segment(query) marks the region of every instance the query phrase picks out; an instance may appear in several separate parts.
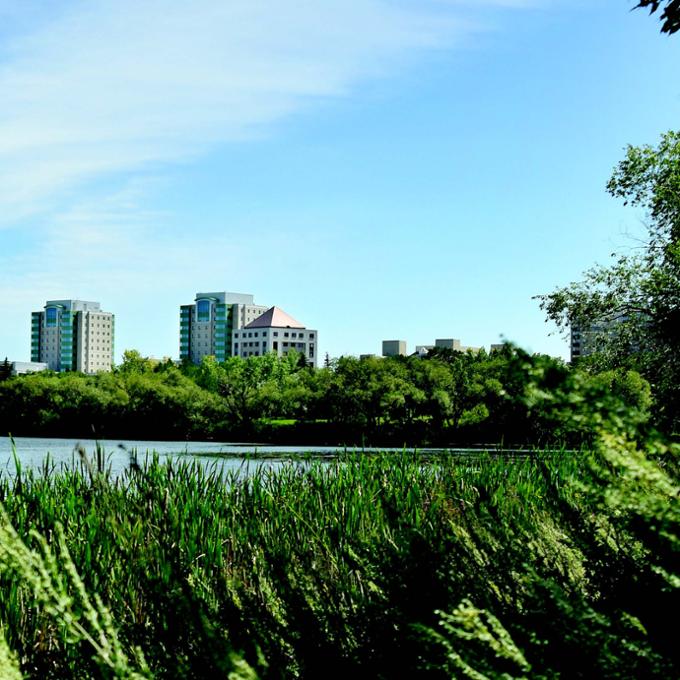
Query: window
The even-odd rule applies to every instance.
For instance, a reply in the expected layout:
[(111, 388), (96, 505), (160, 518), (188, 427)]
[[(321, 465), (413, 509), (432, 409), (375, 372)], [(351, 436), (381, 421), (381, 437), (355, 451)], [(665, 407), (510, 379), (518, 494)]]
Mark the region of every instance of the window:
[(278, 332), (274, 331), (273, 334), (274, 337), (278, 337)]
[(314, 339), (314, 333), (310, 333), (309, 336), (310, 339)]
[(196, 304), (196, 315), (197, 321), (202, 322), (210, 321), (210, 314), (211, 304), (209, 300), (199, 300)]
[(48, 307), (46, 310), (46, 327), (55, 327), (57, 324), (57, 307)]
[(288, 332), (284, 332), (284, 337), (289, 337), (289, 333)]
[(273, 349), (274, 351), (278, 351), (278, 341), (273, 341)]

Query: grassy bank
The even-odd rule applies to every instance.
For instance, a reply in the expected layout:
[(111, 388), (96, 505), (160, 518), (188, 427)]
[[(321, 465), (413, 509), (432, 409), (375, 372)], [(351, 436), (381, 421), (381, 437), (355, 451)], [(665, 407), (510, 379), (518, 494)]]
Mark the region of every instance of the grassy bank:
[(5, 644), (0, 646), (0, 662), (34, 678), (138, 677), (196, 678), (365, 677), (670, 677), (678, 674), (676, 634), (659, 613), (678, 606), (678, 524), (676, 459), (668, 452), (645, 455), (611, 436), (591, 451), (579, 454), (541, 453), (520, 459), (438, 457), (425, 464), (413, 454), (350, 457), (326, 464), (293, 463), (274, 474), (228, 479), (200, 466), (156, 463), (114, 482), (88, 469), (42, 476), (22, 475), (0, 481), (0, 495), (5, 511), (0, 532), (0, 618)]

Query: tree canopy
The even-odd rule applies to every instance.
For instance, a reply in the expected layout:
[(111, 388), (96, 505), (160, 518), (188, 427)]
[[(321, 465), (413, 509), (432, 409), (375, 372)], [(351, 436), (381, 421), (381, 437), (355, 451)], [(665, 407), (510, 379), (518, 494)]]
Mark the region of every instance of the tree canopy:
[(0, 384), (0, 430), (1, 434), (146, 439), (207, 439), (324, 444), (417, 446), (500, 442), (532, 445), (555, 441), (580, 444), (607, 413), (623, 409), (636, 422), (644, 422), (648, 414), (649, 386), (634, 372), (625, 368), (597, 373), (568, 368), (561, 360), (539, 355), (534, 357), (508, 345), (503, 351), (491, 353), (434, 352), (428, 357), (365, 358), (341, 357), (326, 368), (312, 369), (300, 363), (298, 355), (230, 358), (221, 363), (207, 356), (199, 366), (153, 362), (134, 351), (125, 352), (125, 360), (114, 372), (92, 375), (46, 372), (10, 378)]
[(662, 136), (657, 146), (628, 146), (625, 157), (616, 167), (607, 185), (608, 192), (628, 205), (643, 209), (646, 218), (647, 238), (635, 254), (615, 254), (613, 263), (608, 266), (597, 265), (586, 272), (582, 280), (539, 297), (541, 306), (548, 318), (565, 330), (571, 325), (586, 327), (603, 321), (620, 320), (614, 327), (610, 326), (600, 339), (602, 351), (595, 361), (599, 369), (625, 366), (639, 369), (653, 385), (656, 409), (662, 423), (675, 431), (680, 425), (680, 363), (677, 352), (680, 342), (680, 132), (668, 132)]

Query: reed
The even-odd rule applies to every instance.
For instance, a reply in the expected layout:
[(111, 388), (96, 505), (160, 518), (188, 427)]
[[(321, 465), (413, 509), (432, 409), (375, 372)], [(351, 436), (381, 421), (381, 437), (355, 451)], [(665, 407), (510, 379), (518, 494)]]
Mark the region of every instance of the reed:
[[(536, 451), (522, 457), (397, 454), (350, 454), (324, 463), (302, 458), (275, 470), (260, 468), (223, 474), (216, 465), (150, 459), (114, 480), (102, 461), (61, 469), (25, 470), (0, 480), (0, 499), (5, 509), (0, 554), (0, 621), (6, 644), (0, 638), (0, 662), (18, 665), (25, 677), (56, 678), (107, 677), (267, 678), (344, 676), (375, 677), (669, 677), (677, 673), (678, 659), (673, 632), (658, 615), (659, 608), (671, 606), (678, 594), (679, 511), (675, 453), (670, 450), (643, 452), (615, 437), (604, 437), (591, 451)], [(23, 561), (9, 554), (19, 546), (46, 568), (56, 593), (67, 599), (58, 606), (36, 586)]]

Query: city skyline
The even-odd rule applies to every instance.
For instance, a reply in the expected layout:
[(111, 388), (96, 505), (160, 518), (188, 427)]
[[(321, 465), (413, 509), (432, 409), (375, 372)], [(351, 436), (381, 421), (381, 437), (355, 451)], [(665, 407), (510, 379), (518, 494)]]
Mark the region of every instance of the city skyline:
[(414, 345), (449, 333), (477, 347), (507, 338), (532, 351), (568, 357), (569, 339), (551, 335), (533, 296), (567, 283), (617, 248), (631, 249), (644, 217), (606, 195), (605, 183), (627, 144), (652, 144), (679, 119), (680, 104), (674, 76), (680, 45), (660, 35), (657, 24), (618, 0), (589, 3), (544, 0), (463, 2), (355, 0), (289, 7), (281, 3), (200, 1), (191, 6), (145, 2), (110, 2), (0, 3), (0, 87), (4, 98), (0, 137), (0, 353), (14, 360), (28, 359), (29, 312), (40, 301), (57, 297), (99, 300), (117, 314), (116, 362), (126, 348), (161, 356), (177, 356), (177, 307), (191, 290), (251, 290), (321, 330), (320, 356), (379, 352), (382, 338), (403, 337)]
[[(306, 327), (278, 307), (255, 304), (254, 295), (221, 291), (196, 293), (194, 303), (180, 305), (177, 355), (166, 355), (169, 359), (199, 364), (206, 355), (222, 361), (232, 356), (261, 356), (272, 351), (279, 356), (285, 355), (290, 348), (301, 352), (315, 365), (319, 355), (315, 349), (319, 340), (318, 331)], [(100, 302), (70, 298), (47, 300), (42, 311), (31, 311), (30, 361), (12, 358), (13, 363), (36, 363), (55, 371), (70, 370), (89, 373), (107, 370), (116, 363), (113, 355), (115, 343), (115, 313), (102, 311)], [(483, 347), (462, 346), (459, 339), (438, 339), (429, 345), (416, 345), (414, 354), (422, 355), (435, 346), (477, 352)], [(382, 356), (408, 353), (408, 340), (382, 340)], [(296, 341), (289, 346), (289, 332), (278, 337), (278, 330), (305, 331), (291, 335)], [(62, 332), (68, 333), (66, 355), (63, 349)], [(501, 346), (489, 343), (489, 351)], [(263, 329), (262, 339), (258, 339), (258, 332)], [(149, 357), (159, 359), (158, 355), (151, 353)], [(362, 353), (358, 356), (376, 356), (371, 354)], [(69, 318), (62, 322), (64, 314)]]

